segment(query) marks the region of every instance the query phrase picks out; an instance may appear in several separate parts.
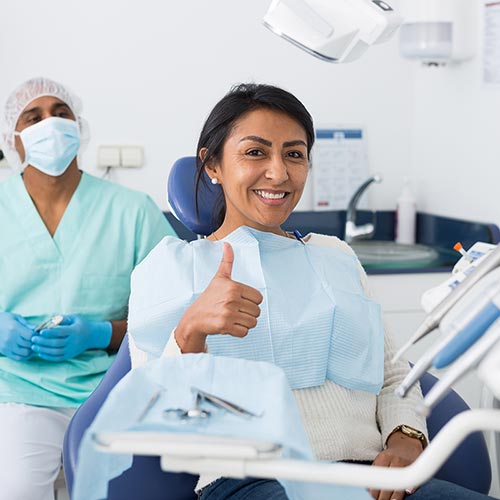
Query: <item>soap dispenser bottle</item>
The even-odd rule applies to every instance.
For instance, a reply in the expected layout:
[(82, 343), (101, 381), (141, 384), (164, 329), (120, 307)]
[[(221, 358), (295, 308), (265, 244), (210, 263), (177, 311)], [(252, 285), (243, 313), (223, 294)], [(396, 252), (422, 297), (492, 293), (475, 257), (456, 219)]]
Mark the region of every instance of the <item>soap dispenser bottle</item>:
[(416, 201), (410, 189), (409, 180), (405, 177), (403, 188), (397, 202), (396, 214), (395, 241), (401, 244), (415, 244), (416, 226)]

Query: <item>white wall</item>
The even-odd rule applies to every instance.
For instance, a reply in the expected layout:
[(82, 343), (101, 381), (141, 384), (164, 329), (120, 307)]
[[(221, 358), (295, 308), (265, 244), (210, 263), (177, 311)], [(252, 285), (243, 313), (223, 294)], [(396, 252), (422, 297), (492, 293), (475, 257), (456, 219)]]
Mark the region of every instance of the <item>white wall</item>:
[(477, 56), (472, 60), (452, 67), (436, 68), (419, 67), (415, 74), (415, 101), (412, 173), (417, 182), (417, 189), (420, 208), (427, 212), (467, 219), (500, 224), (499, 188), (500, 184), (500, 86), (495, 89), (484, 86), (482, 79), (482, 66), (481, 53), (483, 45), (484, 20), (482, 13), (482, 1), (476, 1), (477, 6), (478, 46)]
[[(0, 32), (0, 98), (1, 102), (17, 84), (34, 75), (46, 75), (70, 85), (84, 100), (84, 113), (90, 124), (93, 137), (83, 169), (101, 175), (95, 168), (97, 145), (102, 144), (140, 144), (145, 147), (146, 165), (142, 170), (114, 171), (111, 180), (148, 192), (162, 208), (166, 208), (164, 188), (169, 168), (177, 157), (193, 154), (201, 125), (211, 108), (233, 83), (250, 80), (273, 83), (289, 89), (305, 103), (318, 123), (364, 124), (369, 134), (370, 169), (384, 173), (385, 183), (372, 188), (372, 207), (382, 209), (393, 208), (402, 180), (410, 165), (414, 93), (414, 65), (401, 59), (398, 54), (397, 41), (372, 49), (358, 63), (336, 66), (314, 59), (262, 28), (260, 21), (269, 4), (270, 0), (234, 0), (169, 2), (120, 0), (69, 2), (65, 0), (26, 0), (22, 2), (11, 0), (2, 3), (2, 28)], [(10, 174), (7, 170), (0, 169), (0, 179)]]

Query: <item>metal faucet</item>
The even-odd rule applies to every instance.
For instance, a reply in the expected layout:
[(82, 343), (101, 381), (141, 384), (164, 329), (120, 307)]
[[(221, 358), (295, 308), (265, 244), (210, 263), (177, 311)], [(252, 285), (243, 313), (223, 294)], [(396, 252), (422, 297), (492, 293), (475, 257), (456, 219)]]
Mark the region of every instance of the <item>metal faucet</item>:
[(374, 235), (375, 228), (374, 223), (368, 223), (357, 227), (355, 223), (356, 219), (356, 208), (360, 198), (369, 186), (373, 183), (380, 183), (383, 179), (381, 175), (375, 174), (360, 185), (351, 198), (348, 204), (346, 216), (345, 233), (345, 241), (348, 243), (358, 239), (367, 239)]

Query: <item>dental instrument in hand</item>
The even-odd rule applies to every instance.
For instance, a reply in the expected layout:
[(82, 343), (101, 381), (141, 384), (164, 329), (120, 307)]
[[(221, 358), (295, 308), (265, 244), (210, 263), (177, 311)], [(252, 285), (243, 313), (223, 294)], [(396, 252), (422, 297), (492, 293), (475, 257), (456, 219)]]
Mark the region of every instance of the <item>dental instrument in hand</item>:
[(48, 329), (53, 328), (59, 325), (63, 320), (63, 316), (61, 315), (57, 315), (43, 322), (37, 326), (34, 330), (35, 332), (39, 332), (45, 329)]
[(195, 387), (191, 387), (191, 390), (205, 400), (220, 408), (224, 409), (238, 416), (255, 417), (259, 418), (263, 416), (263, 412), (259, 414), (250, 411), (240, 406), (209, 393)]
[(448, 312), (461, 298), (467, 294), (472, 287), (491, 271), (500, 265), (500, 244), (487, 255), (484, 259), (443, 301), (434, 308), (414, 334), (398, 351), (391, 362), (396, 362), (410, 347), (428, 334), (436, 329), (443, 318)]

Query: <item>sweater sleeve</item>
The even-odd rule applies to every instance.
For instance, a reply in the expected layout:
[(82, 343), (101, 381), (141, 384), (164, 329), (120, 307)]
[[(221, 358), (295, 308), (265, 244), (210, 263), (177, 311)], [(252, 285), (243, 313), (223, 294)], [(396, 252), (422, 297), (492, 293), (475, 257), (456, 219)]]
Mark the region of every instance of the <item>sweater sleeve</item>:
[(394, 363), (391, 361), (396, 352), (396, 346), (393, 337), (384, 322), (385, 329), (384, 362), (384, 383), (380, 392), (377, 398), (377, 418), (382, 436), (382, 442), (385, 443), (390, 433), (399, 425), (404, 424), (414, 428), (423, 432), (428, 440), (428, 436), (426, 422), (425, 418), (417, 414), (415, 409), (422, 400), (422, 394), (419, 382), (408, 392), (405, 398), (401, 398), (394, 393), (396, 389), (406, 376), (410, 369), (408, 361), (401, 359)]

